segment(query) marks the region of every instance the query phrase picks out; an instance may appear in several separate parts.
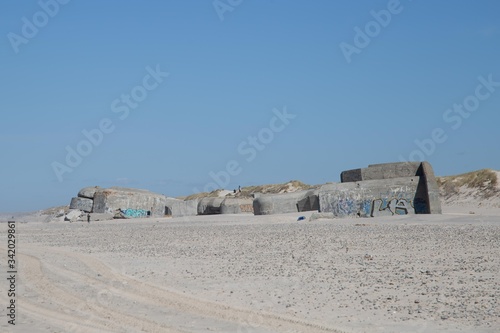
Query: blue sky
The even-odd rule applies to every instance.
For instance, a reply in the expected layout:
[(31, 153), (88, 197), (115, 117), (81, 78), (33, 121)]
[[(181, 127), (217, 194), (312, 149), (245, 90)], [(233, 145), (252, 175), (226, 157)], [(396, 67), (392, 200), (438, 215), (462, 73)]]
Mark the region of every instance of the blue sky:
[[(500, 26), (500, 3), (496, 1), (286, 1), (282, 0), (158, 1), (7, 1), (0, 3), (0, 76), (2, 123), (0, 146), (3, 156), (0, 166), (0, 212), (28, 211), (66, 204), (83, 186), (122, 186), (144, 188), (171, 196), (187, 195), (218, 184), (228, 188), (266, 183), (279, 183), (297, 179), (313, 184), (339, 180), (340, 171), (378, 163), (423, 158), (430, 161), (439, 176), (486, 168), (500, 169), (500, 84)], [(67, 162), (68, 148), (86, 155), (70, 166)], [(95, 133), (92, 144), (81, 131)], [(468, 107), (456, 112), (454, 104)]]

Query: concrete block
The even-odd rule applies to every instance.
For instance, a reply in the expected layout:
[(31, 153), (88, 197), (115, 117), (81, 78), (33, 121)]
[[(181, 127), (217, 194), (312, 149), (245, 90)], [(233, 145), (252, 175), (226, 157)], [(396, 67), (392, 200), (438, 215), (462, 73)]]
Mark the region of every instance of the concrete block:
[(88, 213), (92, 212), (93, 204), (93, 200), (91, 199), (79, 197), (75, 197), (71, 199), (71, 200), (69, 208), (72, 209), (76, 209), (81, 210)]
[(418, 205), (417, 213), (428, 214), (441, 214), (441, 206), (439, 196), (439, 188), (431, 165), (427, 162), (400, 162), (398, 163), (390, 163), (369, 165), (367, 168), (349, 170), (341, 172), (341, 179), (342, 183), (367, 181), (368, 180), (402, 178), (420, 176), (418, 186), (414, 195), (418, 202), (425, 201), (425, 205)]
[(362, 179), (361, 168), (356, 169), (348, 170), (341, 172), (340, 178), (342, 183), (348, 182), (352, 182), (361, 181)]
[(238, 198), (226, 197), (221, 204), (221, 214), (231, 214), (254, 213), (253, 206), (253, 198)]
[(306, 190), (304, 191), (300, 191), (289, 193), (266, 195), (259, 194), (254, 198), (253, 205), (255, 215), (265, 215), (289, 213), (296, 212), (316, 210), (319, 209), (319, 201), (317, 197), (317, 191), (313, 190)]
[(427, 197), (426, 199), (428, 208), (428, 213), (433, 214), (441, 214), (442, 212), (441, 204), (439, 196), (439, 188), (432, 166), (427, 162), (422, 162), (420, 167), (419, 172), (424, 180), (425, 184), (424, 192), (425, 190)]
[(376, 164), (370, 165), (366, 168), (354, 169), (341, 172), (341, 182), (354, 182), (367, 180), (388, 179), (417, 176), (421, 163), (419, 162), (399, 162), (397, 163), (392, 163)]
[(78, 194), (78, 197), (92, 199), (94, 198), (95, 192), (101, 187), (95, 186), (93, 187), (86, 187), (81, 189)]
[(303, 197), (298, 200), (297, 204), (298, 210), (299, 212), (310, 211), (319, 211), (319, 189), (314, 189), (316, 190), (308, 190), (305, 192)]
[(69, 210), (66, 214), (64, 218), (64, 221), (75, 222), (80, 220), (84, 213), (80, 210), (74, 209), (73, 210)]
[(152, 217), (165, 216), (166, 198), (164, 195), (154, 193), (146, 190), (113, 187), (108, 189), (98, 189), (95, 193), (93, 211), (95, 213), (104, 213), (115, 214), (120, 209), (124, 211), (128, 209), (150, 211)]
[(418, 185), (421, 177), (411, 177), (341, 183), (323, 185), (319, 191), (319, 199), (320, 211), (323, 213), (332, 213), (337, 217), (365, 217), (386, 216), (421, 213), (427, 209), (425, 198), (416, 196)]
[(198, 208), (198, 215), (205, 215), (220, 214), (221, 212), (221, 205), (224, 199), (224, 197), (207, 197), (200, 200), (199, 200), (197, 208)]
[(198, 201), (197, 199), (193, 200), (188, 200), (186, 201), (173, 198), (167, 198), (166, 202), (165, 213), (163, 214), (174, 217), (193, 216), (197, 216)]

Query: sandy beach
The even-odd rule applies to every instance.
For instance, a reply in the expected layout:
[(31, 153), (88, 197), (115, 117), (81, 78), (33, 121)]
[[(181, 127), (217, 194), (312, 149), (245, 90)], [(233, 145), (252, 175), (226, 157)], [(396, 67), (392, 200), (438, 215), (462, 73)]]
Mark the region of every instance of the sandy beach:
[[(498, 332), (500, 328), (500, 262), (500, 216), (478, 214), (412, 215), (388, 218), (296, 221), (298, 214), (285, 214), (277, 216), (224, 215), (169, 219), (120, 220), (86, 223), (17, 223), (17, 317), (15, 329), (4, 319), (0, 325), (0, 331), (11, 332)], [(2, 244), (6, 244), (7, 223), (0, 223)], [(0, 299), (4, 305), (8, 302), (4, 282)], [(6, 259), (6, 245), (1, 256)]]

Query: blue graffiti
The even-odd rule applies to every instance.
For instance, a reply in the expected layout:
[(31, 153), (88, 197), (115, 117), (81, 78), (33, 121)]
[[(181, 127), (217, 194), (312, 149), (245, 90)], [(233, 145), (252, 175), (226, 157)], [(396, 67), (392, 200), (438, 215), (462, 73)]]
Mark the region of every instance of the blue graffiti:
[(352, 199), (348, 198), (340, 198), (338, 202), (338, 210), (341, 216), (344, 215), (350, 215), (355, 214), (355, 207), (354, 202)]
[(141, 209), (127, 209), (125, 210), (121, 210), (122, 215), (129, 218), (137, 218), (146, 217), (149, 215), (149, 211)]
[(364, 200), (362, 203), (362, 215), (365, 216), (370, 216), (371, 212), (372, 205), (372, 201), (370, 200)]

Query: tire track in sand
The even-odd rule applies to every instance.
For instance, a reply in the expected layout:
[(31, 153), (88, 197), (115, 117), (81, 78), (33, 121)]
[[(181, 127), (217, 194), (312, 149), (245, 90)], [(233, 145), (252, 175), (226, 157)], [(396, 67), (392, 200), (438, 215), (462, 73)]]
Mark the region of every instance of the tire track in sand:
[[(29, 245), (25, 247), (24, 251), (31, 249), (31, 258), (35, 259), (36, 253), (45, 253), (50, 252), (72, 258), (79, 261), (89, 269), (93, 274), (101, 276), (103, 280), (113, 282), (119, 281), (123, 284), (111, 285), (101, 280), (91, 278), (93, 283), (97, 283), (103, 286), (113, 293), (118, 293), (122, 296), (144, 304), (148, 303), (181, 313), (187, 313), (197, 317), (203, 317), (245, 326), (266, 328), (279, 332), (300, 332), (321, 333), (325, 332), (342, 333), (341, 331), (326, 327), (318, 324), (287, 316), (255, 311), (233, 307), (210, 301), (198, 299), (167, 290), (162, 287), (146, 283), (116, 272), (109, 266), (91, 256), (47, 247), (41, 248)], [(133, 327), (142, 326), (136, 320), (145, 325), (151, 325), (151, 331), (158, 329), (158, 323), (142, 318), (132, 318), (128, 315), (90, 302), (89, 306), (94, 315), (101, 317), (103, 312), (114, 316), (115, 320), (120, 318), (120, 323), (129, 325)], [(44, 282), (49, 284), (66, 298), (66, 302), (74, 303), (78, 298), (53, 285), (43, 274), (40, 267), (38, 274), (44, 278)], [(77, 272), (71, 272), (74, 278), (83, 279), (84, 282), (90, 282)], [(163, 331), (167, 332), (167, 327), (159, 325)], [(37, 266), (32, 261), (31, 266)]]
[(66, 321), (63, 327), (72, 331), (79, 329), (83, 330), (97, 328), (101, 330), (116, 332), (127, 332), (131, 330), (135, 331), (185, 333), (185, 331), (180, 331), (144, 318), (137, 317), (104, 307), (91, 300), (82, 299), (62, 289), (54, 284), (42, 271), (42, 262), (34, 256), (23, 253), (18, 254), (21, 260), (20, 272), (23, 276), (24, 281), (29, 283), (40, 296), (48, 300), (65, 308), (72, 309), (77, 309), (83, 312), (87, 318), (79, 316), (67, 314), (38, 306), (26, 301), (23, 302), (23, 311), (25, 304), (27, 310), (33, 315), (43, 316), (53, 319), (59, 323)]

